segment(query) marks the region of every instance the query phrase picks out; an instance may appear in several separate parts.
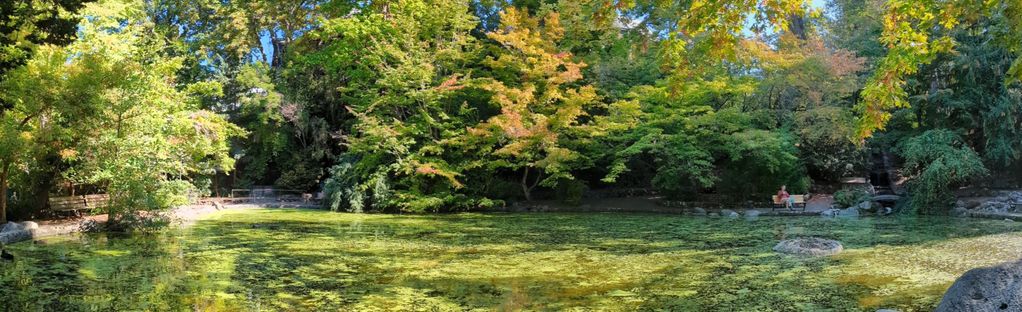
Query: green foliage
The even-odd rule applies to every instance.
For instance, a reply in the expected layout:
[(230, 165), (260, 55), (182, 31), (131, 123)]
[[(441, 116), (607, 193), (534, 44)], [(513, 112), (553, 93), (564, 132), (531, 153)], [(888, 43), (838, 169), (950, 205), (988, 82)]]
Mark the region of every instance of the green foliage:
[(65, 169), (63, 179), (79, 185), (92, 185), (111, 196), (109, 212), (113, 218), (139, 210), (157, 210), (187, 203), (187, 193), (196, 193), (189, 181), (194, 174), (231, 170), (235, 160), (228, 155), (230, 140), (243, 134), (243, 130), (227, 121), (225, 117), (197, 107), (197, 100), (191, 94), (179, 89), (173, 78), (181, 65), (180, 59), (164, 57), (161, 53), (162, 45), (147, 35), (149, 28), (138, 11), (140, 4), (111, 1), (89, 6), (83, 11), (91, 17), (79, 24), (80, 39), (66, 48), (46, 46), (24, 67), (10, 74), (2, 86), (1, 96), (18, 104), (3, 115), (4, 131), (11, 131), (20, 142), (4, 142), (15, 149), (0, 149), (5, 165), (27, 165), (31, 159), (16, 159), (24, 148), (17, 145), (30, 146), (39, 154), (58, 158)]
[(918, 211), (933, 212), (948, 208), (954, 197), (951, 193), (951, 187), (988, 175), (988, 171), (977, 153), (962, 140), (961, 136), (949, 130), (938, 129), (927, 131), (915, 137), (906, 140), (900, 147), (900, 153), (905, 159), (905, 166), (913, 176), (913, 180), (910, 186), (912, 190), (911, 197), (913, 207)]
[[(665, 88), (636, 88), (635, 95), (640, 103), (644, 103), (641, 120), (635, 131), (628, 131), (610, 139), (618, 144), (629, 144), (613, 155), (614, 164), (603, 181), (612, 183), (621, 175), (629, 171), (627, 163), (651, 158), (654, 172), (651, 184), (669, 197), (682, 197), (710, 188), (727, 195), (742, 199), (768, 195), (782, 185), (789, 185), (793, 191), (804, 191), (809, 187), (803, 166), (797, 157), (797, 149), (791, 136), (778, 129), (771, 129), (771, 123), (763, 114), (743, 112), (735, 108), (727, 108), (714, 111), (711, 107), (699, 104), (702, 98), (688, 99), (680, 101), (671, 98)], [(728, 95), (707, 90), (702, 96), (711, 98)]]
[[(953, 280), (969, 269), (1018, 259), (1016, 253), (1002, 251), (1022, 248), (1022, 224), (995, 220), (973, 220), (942, 217), (878, 218), (835, 220), (820, 218), (762, 218), (753, 222), (724, 219), (642, 214), (453, 214), (429, 215), (342, 214), (311, 210), (271, 209), (219, 212), (181, 231), (143, 235), (113, 235), (99, 234), (45, 239), (46, 244), (20, 243), (6, 247), (18, 260), (0, 263), (1, 302), (18, 311), (160, 310), (263, 311), (472, 310), (497, 310), (503, 308), (534, 310), (606, 309), (613, 310), (743, 310), (756, 311), (819, 310), (855, 311), (891, 308), (906, 311), (931, 311)], [(809, 259), (781, 256), (772, 251), (777, 236), (839, 238), (847, 249), (833, 258)], [(75, 295), (87, 289), (89, 296)]]
[(561, 181), (557, 183), (556, 191), (557, 197), (560, 201), (570, 205), (579, 205), (589, 189), (588, 187), (584, 182), (572, 179), (572, 180)]
[[(77, 13), (85, 4), (95, 0), (11, 0), (0, 3), (0, 20), (4, 21), (0, 26), (0, 61), (0, 83), (4, 80), (7, 73), (25, 64), (32, 56), (38, 46), (45, 45), (65, 46), (75, 40), (78, 21)], [(14, 102), (8, 102), (0, 98), (0, 113), (11, 108)]]
[(325, 182), (323, 191), (326, 197), (323, 204), (332, 211), (340, 211), (363, 212), (365, 199), (363, 194), (359, 189), (360, 183), (356, 180), (358, 176), (355, 170), (355, 159), (347, 158), (342, 158), (341, 162), (330, 169), (330, 176)]
[(794, 124), (797, 128), (800, 151), (800, 158), (805, 161), (807, 172), (812, 176), (823, 181), (834, 182), (844, 177), (853, 176), (866, 170), (866, 149), (856, 146), (851, 139), (855, 134), (855, 121), (851, 111), (846, 108), (827, 106), (796, 113)]
[(122, 210), (157, 209), (182, 202), (182, 193), (209, 194), (209, 187), (232, 188), (265, 185), (311, 192), (322, 186), (331, 198), (325, 205), (336, 210), (381, 211), (456, 211), (496, 207), (519, 200), (575, 198), (579, 188), (653, 188), (673, 198), (715, 194), (735, 200), (763, 198), (784, 184), (797, 193), (866, 171), (865, 139), (886, 126), (891, 130), (869, 145), (882, 151), (931, 129), (952, 129), (991, 169), (1021, 168), (1019, 92), (1021, 10), (1016, 2), (934, 3), (916, 0), (830, 1), (824, 7), (802, 0), (653, 1), (649, 0), (581, 1), (406, 0), (396, 1), (132, 1), (107, 0), (82, 11), (88, 17), (74, 27), (79, 36), (67, 50), (43, 43), (70, 43), (72, 36), (32, 39), (32, 34), (52, 32), (34, 23), (55, 18), (33, 13), (57, 11), (62, 30), (73, 20), (78, 1), (17, 1), (0, 7), (0, 14), (18, 17), (1, 27), (23, 30), (2, 39), (19, 47), (0, 51), (29, 60), (18, 70), (0, 73), (0, 99), (11, 107), (0, 113), (0, 186), (16, 182), (13, 192), (31, 197), (16, 204), (41, 208), (48, 193), (68, 193), (67, 186), (118, 193), (115, 207)]
[(855, 206), (865, 201), (870, 201), (873, 197), (865, 187), (846, 187), (834, 193), (834, 204), (841, 209)]

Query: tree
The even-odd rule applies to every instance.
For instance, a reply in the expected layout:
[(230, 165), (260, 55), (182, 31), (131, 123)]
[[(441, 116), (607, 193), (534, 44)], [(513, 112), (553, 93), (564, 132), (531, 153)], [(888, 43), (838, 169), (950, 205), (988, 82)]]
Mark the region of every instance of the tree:
[[(162, 43), (150, 36), (151, 26), (139, 13), (137, 4), (113, 1), (89, 6), (84, 13), (90, 17), (80, 25), (81, 38), (67, 48), (44, 46), (28, 65), (13, 72), (1, 87), (3, 97), (17, 103), (3, 118), (5, 132), (17, 132), (19, 141), (9, 146), (28, 146), (57, 154), (68, 167), (62, 172), (65, 179), (81, 184), (97, 185), (111, 195), (111, 219), (115, 220), (133, 211), (161, 209), (182, 203), (180, 199), (191, 189), (187, 181), (192, 174), (212, 170), (232, 170), (233, 160), (228, 154), (228, 141), (244, 132), (229, 122), (224, 117), (198, 108), (199, 103), (194, 93), (207, 90), (204, 85), (192, 85), (179, 89), (173, 80), (181, 65), (181, 60), (162, 56)], [(17, 166), (26, 168), (25, 153), (15, 149), (3, 148), (3, 167)]]
[[(0, 83), (4, 83), (9, 72), (23, 65), (33, 54), (38, 45), (65, 45), (74, 40), (78, 18), (75, 13), (91, 0), (12, 0), (0, 3), (0, 25), (0, 78)], [(12, 164), (18, 160), (12, 159), (25, 148), (26, 135), (23, 130), (29, 120), (24, 118), (23, 121), (6, 120), (4, 127), (0, 132), (4, 137), (0, 143), (0, 153), (7, 156), (0, 159), (0, 223), (7, 222), (8, 186), (11, 176)], [(12, 118), (6, 111), (15, 107), (13, 101), (0, 97), (0, 118), (7, 119)]]
[(978, 154), (964, 142), (960, 136), (954, 132), (946, 129), (937, 129), (928, 131), (907, 140), (900, 147), (901, 153), (905, 160), (905, 166), (913, 177), (911, 202), (913, 207), (918, 211), (925, 212), (934, 212), (947, 206), (953, 198), (950, 188), (954, 186), (988, 174), (987, 170)]
[(327, 107), (344, 107), (352, 117), (343, 127), (342, 138), (345, 148), (326, 183), (331, 209), (421, 211), (475, 207), (481, 201), (466, 196), (461, 178), (472, 168), (471, 158), (459, 139), (478, 117), (466, 98), (475, 96), (465, 93), (472, 81), (466, 66), (473, 63), (476, 41), (468, 34), (477, 21), (468, 13), (467, 4), (461, 1), (415, 1), (373, 3), (352, 15), (327, 20), (322, 28), (309, 35), (297, 48), (303, 55), (295, 59), (297, 73), (318, 76), (330, 100), (322, 104)]
[[(68, 44), (75, 39), (78, 17), (75, 13), (91, 0), (11, 0), (0, 3), (0, 20), (4, 21), (0, 26), (0, 82), (2, 82), (8, 72), (24, 64), (32, 55), (37, 46), (49, 44), (62, 46)], [(0, 114), (14, 104), (0, 101)]]
[[(610, 129), (629, 126), (627, 113), (633, 111), (636, 103), (630, 102), (602, 103), (593, 86), (571, 87), (572, 83), (581, 80), (584, 63), (573, 61), (571, 53), (558, 51), (555, 43), (564, 35), (557, 12), (547, 13), (542, 19), (530, 17), (527, 12), (510, 8), (501, 14), (501, 25), (499, 30), (488, 34), (489, 38), (501, 45), (503, 49), (496, 58), (490, 58), (485, 62), (495, 73), (496, 77), (485, 82), (483, 88), (493, 94), (491, 100), (501, 112), (469, 130), (471, 135), (480, 138), (484, 151), (496, 157), (491, 166), (521, 172), (519, 183), (526, 200), (532, 200), (531, 191), (539, 185), (553, 187), (562, 179), (573, 180), (572, 171), (585, 163), (573, 145), (585, 145), (587, 141), (604, 134)], [(593, 114), (596, 109), (603, 109), (610, 113), (604, 116)]]

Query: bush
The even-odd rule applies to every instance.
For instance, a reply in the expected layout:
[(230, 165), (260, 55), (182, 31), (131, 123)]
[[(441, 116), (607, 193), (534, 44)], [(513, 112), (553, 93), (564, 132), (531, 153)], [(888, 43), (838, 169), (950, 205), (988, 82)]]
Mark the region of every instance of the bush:
[(851, 207), (858, 204), (871, 199), (871, 193), (864, 187), (846, 187), (834, 193), (834, 204), (841, 208)]
[(901, 154), (905, 159), (905, 168), (914, 178), (909, 185), (911, 193), (911, 206), (917, 211), (925, 212), (949, 207), (954, 198), (951, 192), (951, 187), (966, 183), (974, 179), (988, 175), (988, 171), (976, 151), (966, 144), (960, 135), (952, 131), (944, 129), (937, 129), (927, 131), (904, 142), (900, 147)]
[(303, 162), (297, 162), (290, 168), (284, 169), (279, 178), (273, 183), (277, 188), (291, 190), (297, 190), (310, 192), (315, 190), (319, 187), (320, 179), (322, 175), (322, 170), (318, 168), (316, 164), (307, 164)]
[[(154, 212), (147, 212), (137, 211), (137, 212), (121, 214), (110, 219), (105, 228), (106, 230), (116, 232), (155, 233), (160, 231), (166, 228), (174, 221), (174, 217), (170, 213)], [(82, 224), (82, 230), (88, 230), (95, 231), (103, 228), (95, 225), (86, 225)]]
[(556, 198), (565, 204), (574, 205), (579, 205), (586, 192), (588, 191), (588, 187), (584, 182), (572, 179), (563, 179), (557, 183), (556, 190)]

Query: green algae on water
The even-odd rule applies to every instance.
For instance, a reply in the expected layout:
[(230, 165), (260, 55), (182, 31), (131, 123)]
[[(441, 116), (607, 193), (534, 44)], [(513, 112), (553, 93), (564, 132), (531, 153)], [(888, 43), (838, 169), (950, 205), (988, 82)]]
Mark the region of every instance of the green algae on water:
[[(125, 236), (96, 234), (50, 239), (46, 245), (22, 243), (9, 246), (18, 257), (17, 262), (0, 264), (0, 301), (11, 311), (427, 311), (558, 310), (581, 311), (873, 311), (879, 308), (894, 308), (904, 311), (931, 311), (952, 281), (967, 269), (1022, 258), (1022, 225), (1000, 221), (932, 217), (841, 220), (806, 217), (739, 220), (651, 214), (486, 214), (414, 215), (345, 214), (312, 210), (262, 210), (222, 211), (186, 229), (146, 235)], [(770, 250), (781, 239), (808, 236), (836, 239), (845, 245), (845, 253), (825, 258), (801, 258), (776, 254)]]

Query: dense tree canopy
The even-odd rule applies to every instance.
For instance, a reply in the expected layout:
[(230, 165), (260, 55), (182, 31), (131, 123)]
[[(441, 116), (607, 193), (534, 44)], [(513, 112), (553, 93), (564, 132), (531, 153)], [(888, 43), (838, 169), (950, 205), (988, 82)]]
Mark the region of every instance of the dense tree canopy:
[(785, 184), (794, 192), (817, 191), (846, 177), (866, 174), (870, 151), (902, 155), (915, 206), (925, 209), (946, 204), (948, 191), (994, 172), (1014, 173), (1022, 168), (1022, 90), (1022, 5), (1016, 1), (831, 1), (819, 7), (808, 1), (489, 0), (305, 1), (246, 0), (242, 1), (104, 0), (82, 6), (81, 1), (16, 1), (0, 5), (0, 14), (18, 17), (1, 27), (0, 74), (0, 158), (3, 162), (3, 197), (18, 194), (14, 209), (25, 215), (43, 208), (47, 196), (83, 191), (110, 193), (121, 209), (154, 209), (179, 204), (184, 194), (219, 194), (228, 189), (265, 185), (311, 193), (323, 190), (331, 209), (361, 211), (447, 211), (497, 207), (519, 201), (553, 199), (575, 202), (587, 192), (624, 188), (651, 189), (671, 198), (693, 198), (709, 194), (736, 201), (760, 200)]

